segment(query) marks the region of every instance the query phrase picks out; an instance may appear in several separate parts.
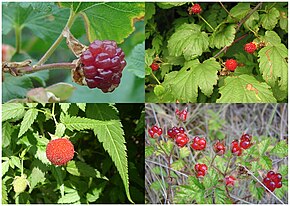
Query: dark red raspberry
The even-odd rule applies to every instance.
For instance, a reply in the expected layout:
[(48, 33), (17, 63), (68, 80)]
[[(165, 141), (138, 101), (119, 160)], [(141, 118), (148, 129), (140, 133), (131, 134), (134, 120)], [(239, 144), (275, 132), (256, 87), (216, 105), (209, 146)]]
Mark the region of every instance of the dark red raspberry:
[(283, 176), (279, 173), (275, 173), (274, 171), (269, 171), (266, 176), (263, 180), (263, 184), (272, 192), (277, 188), (281, 188), (282, 186), (282, 181), (281, 183), (282, 177)]
[(198, 163), (195, 165), (195, 170), (197, 174), (197, 177), (201, 177), (205, 176), (206, 173), (208, 168), (207, 168), (206, 164), (202, 164)]
[(159, 65), (156, 63), (152, 63), (150, 66), (150, 68), (153, 70), (151, 71), (155, 71), (159, 69)]
[(120, 84), (120, 80), (122, 76), (122, 72), (125, 66), (126, 66), (125, 55), (121, 48), (118, 47), (115, 41), (105, 40), (104, 41), (96, 40), (90, 44), (89, 48), (81, 54), (80, 60), (83, 65), (83, 71), (87, 84), (89, 88), (96, 88), (96, 87), (100, 89), (104, 92), (112, 92)]
[(226, 186), (234, 186), (236, 178), (232, 176), (226, 176), (225, 179)]
[(280, 181), (281, 183), (282, 178), (282, 175), (280, 173), (276, 173), (272, 178), (272, 179), (277, 185)]
[(206, 142), (205, 138), (201, 138), (197, 136), (196, 138), (195, 136), (192, 142), (191, 147), (195, 150), (204, 150), (206, 146)]
[(157, 127), (159, 126), (153, 125), (152, 127), (148, 129), (148, 132), (151, 138), (153, 138), (158, 137), (162, 135), (162, 128)]
[(267, 173), (267, 177), (272, 179), (274, 177), (275, 173), (274, 171), (270, 171)]
[(224, 154), (226, 149), (224, 143), (223, 143), (218, 140), (214, 145), (214, 150), (216, 153), (216, 154), (220, 156)]
[(239, 147), (239, 142), (236, 140), (235, 140), (231, 143), (232, 149), (231, 147), (231, 151), (234, 155), (239, 156), (242, 154), (242, 150), (240, 146)]
[(191, 8), (191, 10), (193, 14), (197, 14), (201, 13), (202, 9), (200, 5), (196, 3), (197, 4), (194, 4)]
[(225, 63), (225, 66), (229, 71), (233, 71), (237, 68), (238, 64), (236, 60), (232, 59), (227, 59)]
[(167, 133), (169, 137), (175, 139), (176, 135), (179, 133), (184, 133), (185, 131), (183, 127), (178, 127), (180, 128), (174, 127), (170, 129), (167, 131)]
[(175, 112), (177, 116), (181, 121), (185, 122), (186, 121), (188, 112), (187, 113), (187, 108), (184, 109), (180, 111), (179, 111), (177, 108)]
[(183, 147), (188, 143), (189, 139), (186, 134), (182, 133), (179, 133), (176, 135), (175, 142), (176, 143), (178, 147)]
[(251, 54), (255, 52), (257, 48), (256, 44), (252, 42), (245, 44), (244, 49), (246, 52)]

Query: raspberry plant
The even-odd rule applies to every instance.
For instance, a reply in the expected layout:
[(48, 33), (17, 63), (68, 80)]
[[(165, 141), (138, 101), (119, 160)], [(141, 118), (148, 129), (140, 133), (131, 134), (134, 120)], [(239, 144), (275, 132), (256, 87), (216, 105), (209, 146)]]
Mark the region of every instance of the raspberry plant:
[(24, 204), (35, 203), (48, 204), (59, 203), (66, 204), (75, 203), (79, 204), (100, 203), (144, 203), (144, 196), (139, 195), (144, 193), (144, 185), (139, 183), (144, 181), (144, 146), (143, 142), (144, 136), (144, 104), (88, 104), (84, 103), (70, 104), (48, 104), (44, 105), (35, 103), (22, 104), (18, 103), (7, 103), (2, 105), (2, 204)]
[[(3, 101), (22, 102), (61, 102), (65, 101), (72, 102), (144, 102), (144, 23), (142, 19), (144, 15), (145, 3), (128, 3), (124, 2), (112, 3), (65, 2), (53, 3), (47, 2), (39, 3), (6, 2), (1, 5), (3, 9), (3, 21), (2, 28), (3, 42), (2, 51), (4, 59), (2, 58), (3, 81), (2, 85), (3, 91)], [(89, 51), (94, 51), (90, 62), (85, 61)], [(6, 45), (16, 49), (11, 51)], [(103, 44), (98, 45), (101, 41)]]
[[(186, 105), (180, 104), (146, 104), (146, 120), (147, 128), (154, 124), (163, 130), (162, 134), (155, 138), (151, 138), (149, 133), (145, 134), (145, 148), (146, 176), (145, 183), (147, 203), (163, 204), (168, 203), (175, 204), (179, 203), (192, 204), (237, 204), (288, 203), (288, 140), (287, 104), (190, 104)], [(176, 109), (180, 110), (188, 107), (188, 116), (185, 122), (181, 121), (175, 113)], [(181, 146), (178, 136), (187, 137)]]
[[(145, 56), (146, 70), (146, 102), (177, 102), (184, 103), (188, 102), (247, 103), (263, 103), (288, 102), (288, 64), (287, 60), (288, 54), (288, 2), (266, 2), (259, 3), (233, 2), (220, 2), (164, 3), (146, 3), (145, 27), (146, 31), (146, 52)], [(157, 56), (160, 61), (160, 69), (153, 73), (149, 67)], [(227, 59), (234, 59), (237, 63), (227, 66)]]

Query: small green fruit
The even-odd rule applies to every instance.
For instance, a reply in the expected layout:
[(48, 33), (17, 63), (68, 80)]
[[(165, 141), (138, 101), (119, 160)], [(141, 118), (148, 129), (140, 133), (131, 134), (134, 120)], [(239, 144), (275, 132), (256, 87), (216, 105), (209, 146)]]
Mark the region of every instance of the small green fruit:
[(28, 184), (28, 182), (25, 176), (16, 176), (14, 179), (13, 184), (13, 188), (16, 194), (17, 192), (18, 194), (24, 192)]

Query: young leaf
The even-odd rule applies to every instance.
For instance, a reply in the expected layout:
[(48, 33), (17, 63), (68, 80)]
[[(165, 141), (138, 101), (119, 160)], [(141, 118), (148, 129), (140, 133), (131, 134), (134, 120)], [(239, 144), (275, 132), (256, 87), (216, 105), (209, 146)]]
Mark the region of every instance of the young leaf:
[(32, 108), (33, 109), (29, 109), (25, 114), (23, 119), (21, 123), (20, 130), (18, 136), (19, 137), (21, 137), (31, 126), (36, 118), (38, 114), (38, 111), (36, 109)]
[(265, 103), (272, 102), (270, 103), (276, 102), (276, 100), (273, 95), (271, 91), (269, 86), (265, 83), (257, 81), (254, 77), (245, 74), (243, 75), (230, 77), (226, 77), (224, 81), (225, 85), (221, 87), (220, 88), (221, 97), (217, 100), (217, 103), (234, 103), (232, 102), (239, 103)]
[(23, 104), (19, 103), (7, 103), (2, 105), (2, 122), (7, 120), (10, 119), (17, 118), (19, 119), (23, 117), (25, 113), (25, 108)]

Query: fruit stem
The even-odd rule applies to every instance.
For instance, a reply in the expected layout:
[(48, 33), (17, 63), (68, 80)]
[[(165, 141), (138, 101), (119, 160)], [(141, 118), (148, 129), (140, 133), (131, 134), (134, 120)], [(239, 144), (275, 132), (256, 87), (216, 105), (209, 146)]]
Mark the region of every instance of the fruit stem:
[(154, 74), (152, 70), (151, 73), (151, 74), (155, 80), (156, 80), (159, 85), (162, 83), (158, 80), (158, 79)]
[[(43, 56), (38, 62), (36, 65), (37, 66), (39, 66), (46, 62), (49, 57), (51, 56), (63, 39), (64, 37), (62, 32), (53, 44), (47, 51)], [(76, 17), (76, 14), (71, 8), (70, 15), (67, 22), (65, 27), (63, 28), (70, 28), (72, 25)]]
[(56, 126), (58, 123), (55, 116), (55, 103), (53, 103), (52, 106), (52, 116)]
[(215, 30), (203, 17), (199, 14), (198, 13), (198, 17), (202, 19), (212, 30), (214, 33)]
[(16, 40), (15, 45), (16, 49), (16, 53), (20, 53), (21, 47), (21, 32), (22, 30), (20, 26), (18, 25), (16, 25), (15, 28), (15, 36)]

